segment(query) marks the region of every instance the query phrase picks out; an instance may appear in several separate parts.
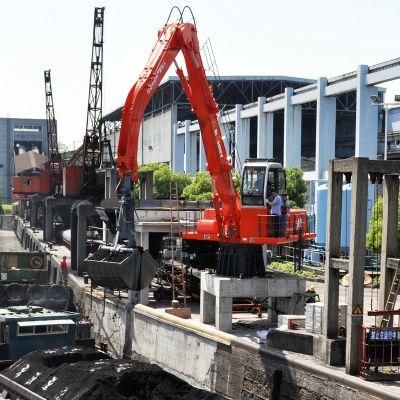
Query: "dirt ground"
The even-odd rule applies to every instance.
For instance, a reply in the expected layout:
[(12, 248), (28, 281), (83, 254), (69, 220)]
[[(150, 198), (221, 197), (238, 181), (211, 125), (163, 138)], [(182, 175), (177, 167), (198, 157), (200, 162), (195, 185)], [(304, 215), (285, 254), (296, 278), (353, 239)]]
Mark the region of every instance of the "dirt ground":
[(115, 360), (102, 353), (96, 353), (93, 349), (78, 347), (63, 348), (33, 352), (17, 361), (2, 373), (8, 377), (47, 399), (58, 400), (122, 400), (126, 399), (139, 400), (167, 400), (171, 399), (194, 400), (220, 400), (224, 397), (194, 388), (176, 377), (166, 372), (159, 367), (149, 363), (137, 356), (134, 360)]

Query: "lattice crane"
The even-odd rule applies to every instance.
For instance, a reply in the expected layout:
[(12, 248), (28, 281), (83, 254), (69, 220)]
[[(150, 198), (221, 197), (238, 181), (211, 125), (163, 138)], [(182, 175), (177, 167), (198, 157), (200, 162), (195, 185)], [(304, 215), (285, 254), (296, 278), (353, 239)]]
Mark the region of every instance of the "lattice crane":
[(47, 134), (48, 152), (48, 160), (47, 169), (50, 181), (50, 192), (54, 195), (61, 195), (62, 179), (62, 161), (58, 146), (57, 129), (57, 124), (55, 116), (53, 97), (51, 78), (51, 70), (45, 70), (44, 73), (46, 107)]
[(96, 189), (96, 170), (100, 167), (101, 161), (101, 130), (102, 108), (103, 78), (103, 43), (104, 21), (104, 7), (96, 7), (94, 11), (93, 36), (90, 77), (89, 88), (86, 126), (83, 148), (83, 191), (89, 193)]

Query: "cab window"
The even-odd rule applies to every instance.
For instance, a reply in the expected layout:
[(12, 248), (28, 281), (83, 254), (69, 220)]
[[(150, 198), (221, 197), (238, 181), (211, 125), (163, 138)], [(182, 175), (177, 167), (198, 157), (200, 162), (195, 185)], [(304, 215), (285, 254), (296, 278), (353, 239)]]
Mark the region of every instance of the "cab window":
[(286, 181), (285, 174), (284, 170), (280, 169), (269, 169), (268, 173), (267, 188), (267, 194), (266, 192), (267, 198), (268, 198), (272, 196), (272, 191), (275, 190), (279, 193), (283, 193), (286, 192)]
[(263, 195), (264, 191), (265, 173), (265, 167), (245, 167), (243, 174), (242, 189), (242, 205), (264, 205), (264, 199)]

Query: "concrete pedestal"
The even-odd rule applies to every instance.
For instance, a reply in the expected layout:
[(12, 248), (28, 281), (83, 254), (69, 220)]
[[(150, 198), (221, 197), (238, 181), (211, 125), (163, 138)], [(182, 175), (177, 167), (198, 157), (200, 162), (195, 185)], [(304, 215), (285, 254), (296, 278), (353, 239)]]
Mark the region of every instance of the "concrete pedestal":
[(153, 199), (153, 171), (146, 171), (144, 172), (140, 172), (139, 174), (140, 190), (140, 199), (143, 199), (148, 200)]
[(44, 216), (43, 239), (46, 242), (51, 242), (54, 238), (53, 223), (56, 210), (57, 209), (59, 214), (61, 215), (65, 214), (61, 210), (66, 210), (70, 209), (74, 201), (73, 199), (67, 198), (56, 198), (51, 196), (44, 199)]
[(36, 194), (31, 197), (30, 223), (30, 227), (32, 228), (36, 228), (41, 227), (39, 224), (39, 219), (38, 217), (39, 209), (42, 204), (44, 197), (37, 194)]
[(232, 299), (245, 297), (249, 298), (254, 297), (267, 298), (291, 297), (296, 293), (304, 293), (306, 288), (306, 283), (304, 279), (266, 278), (262, 278), (242, 279), (217, 276), (204, 271), (201, 276), (201, 287), (200, 314), (201, 322), (211, 324), (215, 322), (216, 328), (222, 331), (232, 331)]
[(82, 277), (84, 270), (84, 261), (87, 256), (87, 228), (88, 226), (87, 221), (88, 217), (95, 215), (95, 208), (94, 204), (87, 200), (84, 200), (77, 205), (77, 249), (77, 253), (76, 258), (78, 275)]

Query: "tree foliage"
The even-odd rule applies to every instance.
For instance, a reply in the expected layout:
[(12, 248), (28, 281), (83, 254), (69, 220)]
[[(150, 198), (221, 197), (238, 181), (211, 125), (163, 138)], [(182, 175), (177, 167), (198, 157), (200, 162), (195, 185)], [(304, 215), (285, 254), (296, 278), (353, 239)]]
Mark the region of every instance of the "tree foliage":
[[(366, 240), (366, 247), (374, 252), (380, 252), (381, 248), (382, 240), (382, 231), (383, 209), (383, 198), (379, 197), (376, 201), (372, 210), (369, 222), (368, 230)], [(398, 247), (400, 244), (400, 197), (399, 200), (399, 210), (397, 232), (397, 239)]]
[(154, 198), (159, 199), (170, 199), (170, 184), (172, 183), (173, 189), (177, 183), (178, 192), (178, 196), (181, 197), (184, 189), (190, 184), (192, 179), (189, 175), (182, 173), (176, 173), (172, 171), (168, 164), (158, 163), (144, 165), (139, 167), (139, 172), (153, 171), (153, 178), (154, 186), (153, 190)]
[(207, 172), (197, 172), (195, 176), (190, 185), (185, 188), (183, 192), (183, 197), (188, 200), (193, 201), (197, 201), (210, 200), (212, 195), (212, 187), (210, 174)]
[(306, 203), (306, 196), (307, 188), (306, 183), (303, 177), (303, 173), (301, 169), (297, 167), (286, 168), (287, 192), (291, 206), (294, 208), (303, 208)]
[[(190, 185), (186, 187), (183, 193), (183, 197), (188, 200), (193, 201), (204, 201), (211, 200), (212, 196), (212, 189), (211, 178), (209, 172), (198, 171), (195, 176)], [(240, 188), (240, 175), (234, 170), (232, 170), (233, 180), (236, 189)]]

